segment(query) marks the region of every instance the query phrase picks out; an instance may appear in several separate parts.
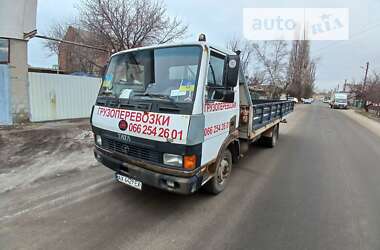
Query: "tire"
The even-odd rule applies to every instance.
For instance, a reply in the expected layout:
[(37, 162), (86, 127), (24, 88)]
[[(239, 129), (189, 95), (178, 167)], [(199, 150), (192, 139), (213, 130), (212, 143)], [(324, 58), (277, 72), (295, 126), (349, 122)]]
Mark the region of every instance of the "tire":
[(215, 176), (208, 182), (205, 184), (204, 188), (206, 192), (210, 193), (215, 195), (220, 193), (224, 190), (228, 183), (232, 168), (232, 155), (230, 151), (231, 150), (226, 149), (223, 153), (222, 158), (219, 162), (217, 167)]
[(260, 138), (260, 143), (265, 146), (268, 147), (272, 148), (276, 146), (278, 142), (279, 136), (279, 124), (278, 124), (273, 127), (273, 129), (272, 136), (268, 137), (264, 137), (264, 136)]

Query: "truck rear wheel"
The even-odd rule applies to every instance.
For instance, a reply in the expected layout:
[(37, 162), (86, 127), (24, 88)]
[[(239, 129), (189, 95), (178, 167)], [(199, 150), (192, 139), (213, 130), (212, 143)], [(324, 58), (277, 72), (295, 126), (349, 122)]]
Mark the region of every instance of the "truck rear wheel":
[(272, 128), (272, 131), (271, 136), (262, 136), (260, 139), (261, 144), (267, 147), (268, 147), (272, 148), (276, 146), (278, 141), (279, 135), (279, 123)]
[(204, 187), (206, 191), (213, 194), (217, 194), (223, 191), (227, 185), (231, 173), (232, 167), (232, 155), (230, 151), (231, 150), (226, 149), (223, 153), (222, 157), (217, 166), (215, 175), (210, 181), (206, 183), (205, 187)]

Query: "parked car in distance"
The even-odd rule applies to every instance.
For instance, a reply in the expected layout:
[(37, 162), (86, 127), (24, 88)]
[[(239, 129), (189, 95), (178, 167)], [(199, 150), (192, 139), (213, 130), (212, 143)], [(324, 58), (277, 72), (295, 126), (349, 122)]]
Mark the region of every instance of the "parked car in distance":
[(290, 101), (293, 101), (294, 103), (298, 103), (298, 99), (295, 97), (288, 97), (289, 102)]
[(312, 104), (313, 100), (312, 98), (305, 98), (307, 99), (303, 99), (303, 103), (306, 104)]

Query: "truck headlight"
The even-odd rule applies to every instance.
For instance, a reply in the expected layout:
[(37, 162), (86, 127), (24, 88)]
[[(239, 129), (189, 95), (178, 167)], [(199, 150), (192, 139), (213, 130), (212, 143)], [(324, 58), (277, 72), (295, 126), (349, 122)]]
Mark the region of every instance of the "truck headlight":
[(96, 144), (100, 146), (102, 146), (102, 139), (100, 135), (96, 135)]
[(172, 166), (181, 167), (182, 167), (183, 163), (183, 157), (179, 155), (169, 154), (168, 153), (164, 153), (163, 156), (163, 160), (164, 164)]

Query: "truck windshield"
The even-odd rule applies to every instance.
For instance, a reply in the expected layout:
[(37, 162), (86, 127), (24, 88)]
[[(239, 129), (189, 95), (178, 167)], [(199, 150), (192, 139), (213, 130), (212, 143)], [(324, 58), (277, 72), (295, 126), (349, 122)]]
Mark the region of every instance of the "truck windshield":
[(201, 46), (184, 46), (182, 47), (175, 47), (148, 49), (125, 53), (113, 56), (111, 60), (102, 84), (99, 96), (111, 96), (120, 99), (129, 99), (130, 102), (139, 99), (155, 99), (179, 103), (192, 103), (197, 80), (201, 55)]
[(335, 101), (338, 103), (346, 103), (346, 99), (336, 99)]

